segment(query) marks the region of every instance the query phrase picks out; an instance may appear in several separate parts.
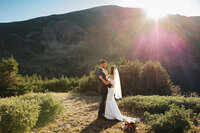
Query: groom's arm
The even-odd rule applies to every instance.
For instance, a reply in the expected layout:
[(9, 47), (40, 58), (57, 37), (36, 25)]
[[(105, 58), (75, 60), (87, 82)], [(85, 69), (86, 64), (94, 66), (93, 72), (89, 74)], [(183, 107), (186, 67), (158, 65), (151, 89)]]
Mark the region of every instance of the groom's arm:
[(102, 79), (103, 77), (102, 78), (103, 74), (103, 73), (101, 69), (99, 71), (98, 69), (97, 76), (103, 83), (104, 83)]
[(108, 87), (110, 88), (112, 85), (113, 84), (107, 83), (107, 79), (103, 79), (103, 74), (104, 74), (102, 70), (100, 70), (97, 74), (98, 78)]
[(102, 76), (100, 75), (99, 77), (106, 86), (110, 88), (112, 87), (112, 83), (111, 85), (110, 81), (108, 81), (104, 80)]
[(103, 79), (102, 75), (99, 75), (99, 77), (105, 85), (108, 85), (110, 82)]

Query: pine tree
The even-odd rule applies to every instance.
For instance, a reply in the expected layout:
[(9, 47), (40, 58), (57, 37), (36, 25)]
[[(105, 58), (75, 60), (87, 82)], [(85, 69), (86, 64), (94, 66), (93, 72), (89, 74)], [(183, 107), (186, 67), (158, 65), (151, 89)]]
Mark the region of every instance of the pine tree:
[(149, 61), (145, 63), (142, 69), (140, 80), (141, 80), (141, 87), (143, 91), (143, 94), (148, 95), (154, 95), (152, 94), (161, 95), (171, 95), (171, 87), (172, 83), (169, 76), (167, 72), (164, 68), (160, 63), (161, 62), (154, 62), (150, 60)]
[(19, 90), (23, 85), (22, 85), (23, 83), (21, 75), (18, 74), (18, 64), (17, 62), (13, 57), (12, 55), (11, 57), (6, 60), (7, 59), (2, 58), (2, 60), (0, 64), (0, 93), (1, 91), (0, 95), (4, 96), (17, 95), (17, 94)]

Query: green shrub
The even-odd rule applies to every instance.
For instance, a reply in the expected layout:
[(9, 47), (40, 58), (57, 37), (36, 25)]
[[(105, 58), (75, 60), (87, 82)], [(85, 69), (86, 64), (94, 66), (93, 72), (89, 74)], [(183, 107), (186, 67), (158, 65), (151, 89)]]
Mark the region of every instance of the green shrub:
[(96, 74), (98, 67), (97, 65), (94, 70), (90, 72), (88, 76), (83, 76), (79, 81), (79, 82), (78, 92), (85, 92), (83, 93), (87, 92), (91, 92), (89, 93), (94, 92), (98, 92), (97, 79)]
[(36, 94), (30, 94), (32, 93), (21, 96), (1, 99), (0, 100), (0, 129), (1, 129), (5, 132), (11, 132), (15, 133), (20, 132), (20, 133), (25, 132), (36, 126), (41, 126), (55, 119), (58, 115), (64, 108), (63, 101), (60, 100), (52, 94), (40, 94), (42, 93)]
[(121, 99), (123, 100), (118, 101), (119, 107), (126, 111), (135, 113), (136, 114), (142, 114), (146, 111), (147, 111), (152, 114), (157, 114), (164, 113), (170, 109), (170, 105), (174, 103), (175, 104), (179, 106), (183, 106), (182, 105), (187, 109), (192, 109), (194, 113), (200, 113), (200, 98), (196, 97), (190, 97), (188, 98), (176, 96), (160, 96), (156, 95), (150, 96), (144, 96), (138, 95), (136, 96), (131, 96)]
[(46, 96), (41, 99), (39, 104), (40, 108), (41, 111), (40, 111), (38, 120), (37, 125), (38, 126), (42, 126), (48, 122), (50, 122), (54, 120), (58, 115), (59, 114), (63, 111), (64, 107), (63, 103), (59, 100), (57, 100), (57, 98), (55, 96), (47, 94)]
[(195, 113), (191, 116), (193, 117), (191, 118), (193, 123), (195, 126), (199, 126), (200, 124), (200, 112), (199, 114)]
[(40, 108), (40, 110), (39, 117), (37, 122), (37, 126), (42, 126), (49, 122), (50, 122), (55, 119), (58, 115), (59, 114), (63, 111), (64, 107), (63, 101), (61, 100), (60, 100), (52, 94), (51, 93), (47, 93), (43, 94), (39, 93), (40, 94), (27, 94), (23, 96), (19, 97), (21, 98), (19, 99), (26, 100), (30, 101), (31, 99), (35, 99), (36, 101), (37, 102), (32, 104), (38, 104)]
[(70, 80), (69, 90), (73, 91), (77, 91), (77, 90), (79, 86), (79, 78), (75, 77), (76, 78), (72, 78), (68, 79)]
[(78, 92), (86, 92), (90, 89), (89, 76), (83, 76), (79, 81), (79, 85)]
[(39, 76), (36, 74), (31, 75), (33, 76), (27, 76), (29, 75), (24, 76), (24, 79), (27, 84), (30, 85), (31, 90), (34, 92), (49, 92), (47, 91), (54, 92), (61, 92), (76, 91), (79, 86), (79, 78), (69, 78), (62, 76), (61, 78), (57, 78), (49, 79), (45, 77), (43, 80), (39, 74)]
[(171, 107), (169, 111), (165, 113), (162, 117), (158, 118), (156, 122), (152, 124), (152, 129), (153, 129), (155, 133), (182, 133), (186, 131), (191, 128), (190, 120), (189, 119), (188, 115), (188, 111), (186, 111), (184, 107), (179, 108), (179, 107), (175, 105), (171, 105)]
[(41, 87), (45, 90), (47, 90), (53, 92), (65, 92), (69, 91), (70, 87), (70, 81), (67, 77), (63, 77), (63, 76), (59, 79), (54, 78), (50, 80), (43, 83)]
[[(30, 130), (30, 128), (34, 127), (38, 119), (39, 113), (39, 106), (36, 104), (32, 104), (32, 102), (30, 101), (22, 100), (15, 98), (13, 98), (9, 99), (7, 98), (1, 101), (4, 103), (1, 103), (0, 108), (0, 117), (1, 115), (0, 125), (3, 132), (18, 133), (26, 132)], [(35, 102), (33, 98), (32, 100)]]
[(146, 111), (145, 113), (144, 111), (144, 119), (145, 123), (150, 124), (148, 125), (153, 125), (155, 122), (156, 124), (156, 122), (159, 118), (163, 116), (162, 112), (161, 114), (150, 114), (150, 113)]

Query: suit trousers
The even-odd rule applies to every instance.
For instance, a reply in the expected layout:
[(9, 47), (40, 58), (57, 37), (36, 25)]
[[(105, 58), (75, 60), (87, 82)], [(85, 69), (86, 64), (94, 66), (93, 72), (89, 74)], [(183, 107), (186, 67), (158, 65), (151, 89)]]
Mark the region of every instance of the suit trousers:
[(107, 95), (107, 92), (103, 92), (105, 93), (101, 93), (101, 99), (98, 113), (98, 117), (102, 117), (104, 115), (105, 111), (105, 107)]

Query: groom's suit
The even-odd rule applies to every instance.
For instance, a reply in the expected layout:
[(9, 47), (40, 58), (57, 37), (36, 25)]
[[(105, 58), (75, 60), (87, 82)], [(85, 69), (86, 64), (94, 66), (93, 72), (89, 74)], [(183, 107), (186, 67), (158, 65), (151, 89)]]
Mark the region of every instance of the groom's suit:
[(97, 74), (98, 88), (101, 95), (101, 100), (98, 113), (98, 117), (102, 117), (105, 112), (105, 104), (107, 96), (108, 91), (108, 87), (112, 86), (110, 85), (112, 84), (106, 85), (105, 85), (101, 79), (98, 77), (101, 75), (103, 79), (107, 81), (105, 72), (103, 68), (99, 68), (97, 71)]

